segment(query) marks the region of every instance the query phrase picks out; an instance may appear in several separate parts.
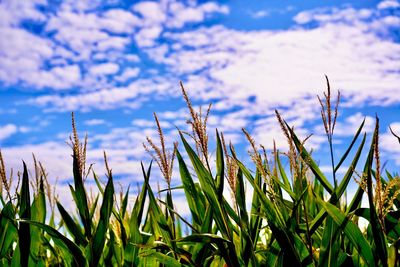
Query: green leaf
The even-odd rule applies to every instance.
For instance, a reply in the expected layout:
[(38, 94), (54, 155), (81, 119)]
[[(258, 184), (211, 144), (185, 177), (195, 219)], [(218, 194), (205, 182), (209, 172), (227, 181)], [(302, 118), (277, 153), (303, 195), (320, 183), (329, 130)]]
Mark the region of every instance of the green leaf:
[[(256, 246), (262, 222), (262, 219), (260, 215), (261, 211), (261, 205), (259, 197), (257, 193), (253, 193), (251, 210), (250, 225), (251, 238), (254, 242), (254, 248), (252, 249), (256, 250)], [(254, 183), (257, 187), (261, 188), (262, 184), (262, 178), (259, 172), (257, 171), (255, 176)]]
[(287, 193), (291, 192), (290, 187), (291, 189), (291, 186), (288, 178), (287, 177), (286, 173), (283, 167), (279, 156), (279, 152), (277, 152), (276, 159), (277, 165), (285, 187), (286, 188), (285, 191), (289, 192)]
[(34, 198), (31, 209), (31, 218), (32, 220), (44, 223), (46, 216), (46, 205), (44, 189), (43, 178), (42, 176), (40, 179), (38, 192)]
[(375, 207), (374, 197), (373, 195), (374, 189), (372, 183), (372, 168), (374, 153), (375, 144), (374, 140), (377, 140), (378, 136), (379, 124), (379, 120), (376, 116), (376, 124), (371, 146), (370, 149), (367, 160), (368, 164), (365, 164), (367, 168), (365, 172), (367, 176), (367, 192), (370, 210), (370, 223), (374, 240), (376, 247), (376, 253), (381, 262), (382, 266), (387, 266), (388, 251), (387, 250), (387, 242), (383, 230), (383, 228), (376, 213), (376, 209), (381, 207)]
[(176, 150), (176, 154), (179, 165), (180, 176), (182, 181), (183, 186), (187, 202), (195, 225), (202, 225), (202, 220), (200, 215), (204, 209), (203, 204), (199, 200), (198, 193), (192, 178), (188, 169), (179, 151), (180, 150)]
[[(27, 168), (25, 162), (23, 162), (23, 167), (24, 169), (22, 179), (20, 198), (20, 209), (19, 213), (21, 219), (31, 219), (30, 193), (29, 190), (29, 181)], [(30, 248), (31, 246), (31, 241), (30, 228), (28, 224), (21, 222), (20, 224), (18, 233), (19, 237), (20, 261), (21, 266), (28, 266)]]
[(320, 246), (320, 254), (318, 264), (320, 266), (329, 266), (333, 267), (337, 266), (337, 256), (339, 253), (339, 242), (337, 234), (338, 230), (338, 226), (331, 217), (327, 217), (325, 225), (323, 235)]
[[(43, 181), (43, 177), (40, 177), (38, 192), (34, 198), (31, 209), (31, 221), (37, 221), (43, 223), (45, 222), (46, 214), (46, 206), (44, 188)], [(43, 256), (40, 256), (40, 249), (43, 245), (42, 239), (43, 235), (43, 231), (36, 227), (30, 227), (31, 239), (31, 248), (30, 254), (29, 265), (38, 265), (41, 260)]]
[(253, 264), (257, 264), (254, 256), (253, 245), (253, 241), (251, 238), (251, 234), (248, 215), (246, 206), (245, 191), (244, 183), (243, 179), (243, 175), (240, 169), (239, 169), (236, 180), (236, 188), (235, 197), (237, 205), (239, 209), (240, 219), (240, 224), (239, 224), (241, 231), (240, 230), (241, 244), (240, 248), (241, 250), (241, 257), (246, 267), (251, 259)]
[(80, 171), (79, 165), (79, 161), (75, 151), (73, 151), (73, 168), (74, 184), (75, 188), (74, 189), (76, 203), (77, 209), (78, 207), (79, 214), (85, 230), (85, 235), (90, 240), (92, 235), (91, 228), (91, 224), (92, 222), (90, 216), (87, 199), (87, 195), (84, 187), (82, 175)]
[(76, 245), (70, 240), (55, 229), (45, 224), (38, 222), (28, 220), (24, 219), (20, 219), (19, 221), (25, 223), (38, 227), (47, 232), (52, 238), (54, 242), (63, 254), (63, 256), (67, 258), (71, 256), (76, 267), (77, 266), (86, 266), (86, 260), (80, 248)]
[(150, 176), (152, 162), (151, 162), (147, 173), (144, 177), (144, 181), (142, 185), (142, 188), (138, 197), (136, 198), (135, 203), (130, 216), (129, 226), (130, 234), (127, 244), (125, 248), (125, 261), (131, 265), (139, 265), (139, 260), (138, 254), (139, 252), (139, 248), (136, 244), (141, 245), (144, 241), (142, 235), (140, 231), (140, 226), (142, 221), (142, 217), (146, 199), (147, 189), (148, 180)]
[(79, 225), (76, 224), (74, 220), (70, 215), (58, 201), (56, 203), (62, 219), (71, 235), (73, 236), (75, 241), (77, 245), (84, 245), (84, 247), (87, 243), (87, 241)]
[(165, 217), (159, 205), (158, 205), (155, 197), (149, 183), (148, 182), (149, 178), (147, 176), (146, 172), (145, 172), (143, 164), (141, 164), (142, 168), (143, 175), (145, 176), (145, 180), (147, 183), (146, 185), (149, 198), (149, 212), (154, 220), (154, 224), (153, 227), (155, 228), (157, 237), (162, 237), (165, 243), (169, 245), (170, 247), (174, 247), (174, 244), (170, 241), (173, 239), (173, 235), (171, 230)]
[(114, 189), (112, 175), (110, 171), (107, 184), (104, 193), (103, 197), (103, 201), (100, 210), (100, 217), (99, 222), (97, 226), (96, 231), (93, 237), (92, 243), (92, 247), (93, 255), (91, 265), (97, 266), (103, 251), (107, 233), (108, 228), (110, 224), (110, 218), (114, 202)]
[(99, 196), (101, 195), (97, 194), (95, 199), (90, 208), (89, 215), (92, 221), (93, 221), (93, 217), (95, 213), (99, 198)]
[[(150, 250), (140, 255), (143, 257), (151, 258), (155, 259), (164, 266), (174, 267), (178, 267), (185, 266), (178, 261), (174, 258), (161, 253), (153, 250)], [(149, 266), (153, 266), (155, 265), (149, 264), (146, 265)]]
[(222, 144), (218, 131), (216, 129), (216, 138), (217, 142), (216, 155), (216, 166), (217, 170), (216, 179), (216, 185), (218, 198), (221, 202), (223, 196), (224, 182), (224, 168), (225, 170), (224, 163), (224, 158)]
[(229, 243), (230, 241), (219, 236), (214, 234), (204, 233), (200, 234), (193, 234), (176, 240), (177, 243), (216, 243), (214, 244), (221, 243)]
[(121, 209), (122, 218), (126, 217), (125, 216), (127, 206), (129, 195), (130, 186), (128, 186), (128, 188), (126, 192), (122, 202)]
[(4, 257), (12, 248), (12, 245), (15, 240), (17, 240), (18, 236), (18, 230), (16, 225), (13, 220), (15, 219), (15, 213), (14, 208), (11, 201), (10, 201), (6, 203), (6, 204), (3, 208), (0, 214), (0, 227), (1, 231), (0, 232), (0, 259)]

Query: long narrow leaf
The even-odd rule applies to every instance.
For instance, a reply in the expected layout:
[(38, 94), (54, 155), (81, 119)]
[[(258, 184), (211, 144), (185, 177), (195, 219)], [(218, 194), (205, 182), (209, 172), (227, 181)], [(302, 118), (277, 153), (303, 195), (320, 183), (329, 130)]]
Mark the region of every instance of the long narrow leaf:
[(88, 205), (87, 199), (87, 195), (84, 187), (82, 175), (80, 171), (78, 156), (76, 155), (76, 151), (74, 151), (73, 154), (73, 166), (74, 186), (75, 197), (80, 217), (84, 226), (86, 238), (87, 237), (90, 239), (92, 235), (91, 228), (91, 220)]
[(92, 245), (93, 251), (92, 265), (97, 266), (103, 251), (107, 233), (108, 228), (110, 224), (110, 218), (112, 211), (114, 200), (114, 188), (112, 175), (110, 171), (108, 181), (104, 192), (102, 205), (101, 205), (99, 222), (97, 226), (96, 231), (93, 237)]
[(86, 240), (84, 235), (82, 232), (81, 228), (78, 226), (70, 215), (58, 201), (57, 202), (57, 207), (60, 213), (61, 217), (65, 224), (68, 230), (73, 237), (77, 245), (85, 245), (87, 244), (87, 240)]
[[(27, 168), (25, 162), (23, 162), (23, 166), (24, 170), (23, 172), (21, 188), (20, 205), (20, 218), (30, 220), (31, 218), (30, 192), (29, 191), (29, 181)], [(28, 266), (30, 248), (31, 244), (31, 240), (30, 229), (29, 224), (21, 222), (20, 224), (18, 233), (19, 237), (20, 261), (22, 267)]]
[[(375, 203), (373, 193), (374, 189), (372, 183), (372, 168), (374, 153), (375, 146), (377, 146), (378, 138), (379, 132), (378, 134), (379, 126), (379, 120), (380, 119), (376, 118), (376, 124), (371, 146), (368, 156), (367, 163), (368, 161), (366, 172), (367, 178), (366, 176), (367, 182), (367, 192), (370, 210), (370, 221), (372, 232), (376, 247), (376, 252), (383, 266), (387, 266), (388, 251), (387, 250), (387, 243), (384, 235), (383, 228), (380, 222), (375, 209)], [(382, 181), (377, 181), (378, 184)]]

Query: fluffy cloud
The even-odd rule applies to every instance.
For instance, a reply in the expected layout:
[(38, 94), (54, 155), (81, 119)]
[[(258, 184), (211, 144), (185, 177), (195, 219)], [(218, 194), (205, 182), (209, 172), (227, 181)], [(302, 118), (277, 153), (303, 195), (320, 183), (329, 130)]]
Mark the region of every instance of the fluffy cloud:
[(61, 112), (66, 110), (71, 111), (77, 110), (88, 111), (94, 109), (98, 109), (102, 110), (107, 109), (114, 109), (118, 105), (119, 108), (124, 107), (128, 107), (134, 109), (140, 107), (144, 101), (146, 101), (148, 96), (152, 94), (159, 96), (167, 95), (171, 90), (172, 86), (170, 81), (162, 78), (158, 79), (141, 79), (131, 82), (128, 86), (122, 87), (102, 88), (102, 89), (80, 94), (72, 94), (64, 96), (56, 95), (46, 95), (30, 100), (29, 103), (32, 104), (49, 107), (45, 111)]
[(106, 121), (102, 119), (91, 119), (86, 121), (85, 120), (84, 124), (90, 126), (94, 126), (101, 125), (106, 123)]
[(207, 15), (214, 13), (228, 14), (230, 9), (226, 6), (220, 6), (214, 2), (210, 2), (197, 6), (190, 6), (188, 7), (179, 2), (173, 2), (170, 6), (170, 12), (174, 16), (166, 23), (170, 27), (177, 28), (181, 28), (184, 24), (189, 23), (194, 23), (203, 21)]
[(59, 142), (47, 142), (35, 145), (33, 144), (11, 147), (6, 147), (2, 149), (5, 163), (8, 169), (12, 168), (16, 174), (16, 170), (22, 170), (22, 160), (26, 161), (29, 166), (33, 166), (32, 152), (39, 161), (44, 160), (43, 164), (52, 182), (57, 178), (61, 180), (72, 178), (72, 171), (71, 167), (72, 161), (70, 148), (64, 143), (61, 141)]
[(20, 21), (24, 20), (43, 21), (47, 18), (45, 15), (36, 8), (47, 4), (46, 0), (19, 1), (6, 0), (1, 2), (0, 9), (0, 18), (1, 16), (0, 24), (1, 26), (18, 25)]
[(313, 21), (317, 21), (321, 23), (335, 22), (340, 22), (355, 23), (359, 21), (357, 20), (364, 19), (368, 19), (373, 15), (373, 11), (369, 9), (363, 9), (359, 10), (352, 8), (346, 8), (342, 9), (336, 8), (328, 9), (330, 8), (322, 8), (318, 9), (300, 12), (292, 19), (299, 24), (305, 24)]
[(6, 139), (16, 133), (17, 133), (18, 129), (16, 125), (12, 124), (8, 124), (4, 126), (0, 126), (0, 141)]
[(398, 1), (392, 0), (388, 0), (380, 2), (377, 6), (378, 9), (383, 9), (396, 8), (400, 7), (400, 3)]
[(149, 1), (146, 1), (138, 3), (137, 4), (133, 6), (133, 10), (137, 12), (144, 18), (145, 18), (145, 22), (146, 24), (151, 26), (151, 25), (163, 23), (167, 18), (162, 6), (165, 6), (165, 4)]
[(114, 78), (119, 81), (124, 82), (130, 79), (137, 77), (140, 72), (140, 69), (138, 68), (125, 68), (123, 72), (118, 76)]
[[(390, 104), (400, 100), (397, 93), (400, 80), (398, 73), (392, 70), (400, 68), (398, 57), (393, 55), (400, 54), (400, 45), (383, 39), (373, 33), (366, 33), (362, 29), (342, 24), (328, 24), (323, 26), (308, 30), (300, 28), (281, 32), (262, 31), (252, 32), (240, 32), (227, 29), (221, 26), (210, 28), (203, 28), (197, 31), (180, 34), (171, 34), (172, 39), (181, 42), (183, 46), (193, 48), (189, 50), (182, 49), (167, 57), (155, 59), (169, 65), (175, 71), (183, 75), (187, 73), (200, 72), (199, 76), (209, 77), (215, 84), (213, 91), (221, 97), (228, 95), (234, 101), (238, 99), (245, 101), (249, 96), (256, 96), (260, 104), (285, 104), (308, 95), (320, 92), (324, 82), (323, 74), (327, 73), (333, 82), (333, 88), (340, 88), (347, 100), (351, 99), (353, 103), (359, 103), (368, 98), (376, 99), (376, 104)], [(331, 51), (335, 51), (333, 58)], [(357, 61), (361, 64), (352, 64)], [(369, 45), (374, 42), (374, 46)]]
[[(179, 21), (171, 11), (177, 4), (181, 13), (179, 20), (180, 27), (187, 23), (199, 22), (211, 14), (216, 13), (227, 13), (227, 7), (211, 2), (199, 5), (192, 3), (184, 5), (174, 1), (150, 2), (140, 2), (133, 5), (131, 9), (111, 8), (103, 9), (100, 3), (95, 2), (91, 3), (79, 4), (69, 1), (64, 1), (58, 6), (42, 1), (31, 1), (27, 3), (11, 1), (3, 1), (0, 5), (0, 12), (2, 19), (0, 23), (0, 32), (6, 42), (0, 42), (0, 80), (7, 85), (22, 84), (32, 89), (74, 89), (78, 88), (83, 91), (98, 90), (102, 87), (112, 88), (115, 83), (104, 76), (118, 72), (117, 64), (121, 66), (126, 63), (132, 63), (132, 56), (138, 61), (136, 55), (129, 55), (125, 52), (132, 47), (145, 47), (154, 46), (161, 34), (172, 21)], [(123, 82), (134, 76), (132, 71), (118, 81)], [(54, 8), (54, 12), (45, 12), (41, 8), (49, 5)], [(183, 18), (185, 11), (195, 13), (196, 17)], [(23, 26), (26, 21), (35, 26), (30, 28)], [(93, 67), (89, 62), (100, 64)]]
[(270, 14), (265, 10), (258, 10), (260, 11), (252, 12), (251, 11), (250, 16), (256, 19), (258, 19), (263, 18), (268, 16)]
[[(293, 18), (300, 25), (317, 22), (317, 26), (304, 28), (297, 26), (286, 31), (239, 31), (217, 26), (190, 31), (175, 32), (168, 29), (181, 27), (187, 23), (204, 21), (207, 16), (217, 13), (228, 14), (229, 8), (212, 2), (201, 4), (184, 4), (173, 1), (149, 2), (136, 3), (130, 11), (116, 8), (94, 13), (93, 7), (84, 6), (77, 8), (66, 2), (53, 14), (45, 25), (45, 31), (51, 34), (52, 38), (45, 38), (9, 25), (1, 30), (14, 42), (3, 44), (4, 56), (0, 67), (0, 79), (11, 84), (22, 80), (28, 84), (33, 82), (38, 88), (46, 87), (65, 89), (77, 86), (96, 92), (85, 93), (90, 95), (89, 106), (104, 106), (104, 95), (112, 95), (110, 103), (125, 102), (128, 98), (126, 94), (128, 85), (117, 89), (112, 81), (104, 76), (115, 75), (115, 81), (130, 82), (137, 74), (138, 67), (124, 70), (125, 55), (123, 50), (135, 39), (138, 46), (153, 60), (161, 66), (167, 66), (176, 82), (182, 76), (200, 100), (225, 99), (232, 103), (246, 102), (249, 95), (255, 97), (258, 103), (277, 105), (287, 104), (303, 96), (320, 91), (324, 73), (328, 74), (335, 83), (335, 88), (341, 88), (351, 103), (360, 103), (369, 98), (378, 99), (376, 104), (389, 104), (399, 101), (396, 84), (400, 81), (398, 73), (400, 45), (382, 37), (379, 33), (398, 24), (395, 17), (385, 14), (381, 15), (379, 10), (346, 8), (319, 9), (301, 12)], [(77, 105), (57, 104), (63, 101), (74, 101), (74, 96), (52, 95), (30, 102), (48, 104), (44, 99), (55, 99), (55, 105), (77, 107)], [(42, 64), (46, 62), (64, 62), (46, 70)], [(103, 61), (94, 66), (86, 63), (91, 57)], [(38, 20), (43, 20), (38, 10), (30, 6)], [(69, 61), (80, 63), (73, 65), (66, 65)], [(25, 43), (33, 44), (29, 46), (18, 45)], [(103, 62), (109, 58), (115, 62)], [(175, 88), (175, 84), (169, 84), (169, 88)]]
[(114, 63), (103, 63), (105, 64), (101, 64), (91, 67), (90, 72), (91, 73), (95, 75), (108, 75), (116, 73), (119, 69), (119, 65), (118, 65)]

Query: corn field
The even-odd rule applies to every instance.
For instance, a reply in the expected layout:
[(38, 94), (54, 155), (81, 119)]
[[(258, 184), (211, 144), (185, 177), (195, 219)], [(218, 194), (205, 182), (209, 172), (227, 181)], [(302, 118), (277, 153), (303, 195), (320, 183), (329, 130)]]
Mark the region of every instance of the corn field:
[[(17, 185), (11, 186), (11, 178), (6, 175), (6, 164), (0, 154), (1, 195), (0, 200), (0, 266), (400, 266), (400, 196), (400, 180), (398, 174), (382, 170), (379, 152), (379, 121), (377, 117), (374, 133), (368, 139), (363, 130), (363, 121), (340, 159), (328, 154), (333, 172), (323, 173), (305, 142), (296, 135), (296, 131), (277, 110), (276, 116), (288, 143), (289, 151), (282, 152), (275, 148), (269, 155), (243, 128), (244, 135), (249, 140), (249, 164), (241, 162), (232, 144), (226, 144), (222, 133), (215, 131), (215, 158), (210, 158), (207, 120), (210, 108), (204, 113), (195, 111), (181, 83), (183, 95), (189, 109), (191, 132), (178, 131), (180, 144), (166, 145), (158, 117), (154, 115), (160, 141), (147, 138), (144, 146), (154, 160), (142, 164), (143, 182), (134, 202), (129, 203), (130, 189), (126, 189), (118, 202), (113, 176), (105, 155), (107, 184), (102, 184), (96, 173), (86, 166), (86, 139), (82, 142), (78, 137), (74, 120), (71, 138), (73, 182), (69, 187), (75, 207), (74, 212), (67, 211), (66, 204), (54, 197), (43, 166), (35, 161), (34, 176), (28, 171), (25, 162)], [(328, 81), (328, 90), (320, 101), (322, 121), (330, 150), (334, 149), (333, 140), (340, 96), (332, 98)], [(190, 212), (190, 220), (186, 219), (175, 210), (174, 191), (184, 192)], [(154, 167), (159, 168), (166, 185), (159, 193), (150, 186)], [(98, 188), (97, 195), (91, 197), (88, 192), (87, 179), (94, 179)], [(357, 181), (355, 193), (348, 200), (347, 191), (351, 180)], [(350, 162), (344, 174), (337, 173), (345, 161)], [(171, 179), (180, 180), (180, 187), (171, 187)], [(172, 173), (174, 163), (178, 168), (180, 173)], [(400, 138), (393, 132), (394, 138)], [(361, 205), (364, 200), (368, 205)]]

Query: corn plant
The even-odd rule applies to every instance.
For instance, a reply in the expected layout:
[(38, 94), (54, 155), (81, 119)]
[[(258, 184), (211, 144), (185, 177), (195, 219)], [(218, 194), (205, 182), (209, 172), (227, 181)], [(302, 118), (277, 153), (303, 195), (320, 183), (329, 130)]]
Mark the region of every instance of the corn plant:
[[(178, 131), (181, 147), (174, 143), (170, 152), (158, 119), (154, 113), (160, 144), (148, 137), (144, 146), (153, 159), (147, 166), (142, 162), (143, 183), (133, 203), (128, 199), (132, 193), (129, 187), (121, 193), (119, 202), (114, 191), (113, 175), (104, 152), (107, 181), (104, 185), (91, 167), (86, 167), (86, 137), (83, 143), (79, 140), (73, 116), (71, 143), (73, 184), (69, 185), (76, 212), (68, 212), (65, 203), (50, 196), (46, 173), (41, 164), (35, 164), (35, 176), (30, 175), (25, 162), (16, 186), (11, 184), (12, 179), (6, 176), (5, 165), (0, 152), (1, 195), (0, 230), (0, 264), (6, 266), (253, 266), (399, 266), (400, 214), (400, 180), (397, 174), (381, 170), (379, 150), (379, 119), (376, 118), (375, 129), (368, 145), (363, 120), (341, 158), (334, 158), (334, 131), (338, 113), (339, 93), (335, 104), (331, 102), (331, 92), (327, 78), (328, 89), (323, 99), (319, 99), (322, 119), (330, 151), (331, 173), (323, 173), (305, 142), (298, 137), (294, 128), (287, 123), (277, 110), (276, 117), (288, 142), (289, 152), (282, 152), (275, 148), (269, 157), (263, 146), (258, 147), (249, 133), (243, 129), (250, 146), (250, 164), (240, 160), (233, 145), (227, 145), (221, 132), (215, 130), (215, 159), (210, 158), (207, 122), (210, 106), (205, 114), (194, 109), (182, 84), (182, 92), (189, 109), (191, 132)], [(174, 194), (175, 190), (183, 190), (190, 212), (190, 219), (186, 219), (175, 209)], [(157, 165), (167, 187), (157, 192), (151, 187), (152, 165)], [(357, 190), (348, 202), (346, 192), (352, 179), (357, 181)], [(94, 179), (98, 192), (93, 196), (88, 194), (87, 179)], [(181, 185), (171, 188), (171, 179), (180, 179)], [(343, 174), (338, 172), (345, 162), (351, 162)], [(178, 164), (179, 174), (172, 173), (174, 162)], [(361, 206), (364, 198), (369, 203), (367, 207)], [(230, 190), (230, 199), (226, 198), (225, 190)], [(360, 217), (368, 223), (360, 223)], [(392, 131), (395, 138), (400, 138)]]

